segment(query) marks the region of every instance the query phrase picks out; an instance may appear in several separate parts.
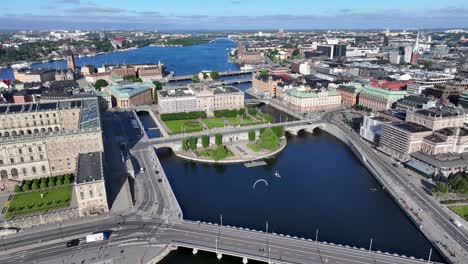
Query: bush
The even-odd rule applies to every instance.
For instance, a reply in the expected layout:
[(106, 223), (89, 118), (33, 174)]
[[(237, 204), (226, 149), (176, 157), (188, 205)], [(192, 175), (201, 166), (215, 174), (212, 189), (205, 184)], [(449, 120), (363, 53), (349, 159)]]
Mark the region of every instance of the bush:
[(178, 120), (196, 119), (201, 118), (205, 118), (207, 117), (206, 112), (202, 111), (197, 111), (193, 112), (189, 112), (185, 113), (186, 112), (177, 113), (173, 113), (161, 114), (160, 116), (163, 121)]
[(49, 188), (55, 187), (55, 183), (53, 179), (51, 178), (49, 178), (48, 185)]
[(215, 79), (219, 79), (220, 75), (219, 77), (219, 72), (215, 71), (211, 71), (213, 72), (210, 72), (210, 78)]
[(238, 110), (238, 115), (243, 116), (247, 115), (246, 114), (246, 112), (244, 108)]
[(254, 108), (252, 107), (248, 107), (248, 110), (247, 110), (249, 114), (253, 116), (257, 115), (258, 111)]
[(65, 176), (61, 175), (56, 177), (57, 180), (61, 180), (63, 183), (64, 177)]
[(183, 140), (182, 138), (182, 150), (187, 151), (189, 148), (188, 141), (185, 137)]
[(48, 182), (48, 179), (46, 178), (41, 178), (40, 180), (42, 184), (43, 182), (46, 183)]
[(14, 192), (17, 193), (19, 193), (23, 191), (21, 187), (18, 185), (17, 184), (14, 188)]
[(37, 190), (38, 188), (38, 183), (35, 181), (34, 181), (31, 186), (32, 191), (33, 190)]
[[(70, 178), (65, 178), (64, 180), (64, 184), (67, 185), (71, 184), (71, 182)], [(42, 189), (42, 185), (41, 183), (41, 187)]]
[(201, 139), (202, 139), (202, 145), (205, 149), (206, 148), (209, 146), (209, 136), (205, 135), (203, 135)]
[(238, 113), (238, 110), (215, 110), (214, 113), (215, 117), (237, 117)]
[(220, 145), (222, 145), (222, 135), (218, 133), (216, 134), (215, 135), (215, 144), (219, 146)]
[(249, 141), (253, 141), (251, 142), (255, 141), (256, 137), (256, 132), (254, 130), (250, 130), (248, 133), (248, 135)]
[(190, 137), (189, 140), (189, 146), (191, 150), (195, 150), (197, 147), (197, 138), (193, 137)]

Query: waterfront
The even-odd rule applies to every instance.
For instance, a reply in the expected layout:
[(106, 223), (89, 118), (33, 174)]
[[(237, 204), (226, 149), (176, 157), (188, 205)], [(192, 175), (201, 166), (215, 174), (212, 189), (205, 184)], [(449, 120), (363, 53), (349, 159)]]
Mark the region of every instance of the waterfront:
[[(221, 71), (238, 70), (239, 68), (237, 64), (227, 62), (229, 49), (235, 47), (235, 43), (227, 40), (220, 40), (212, 43), (183, 47), (153, 47), (149, 46), (137, 49), (119, 52), (116, 52), (89, 57), (76, 58), (76, 65), (79, 67), (89, 64), (98, 67), (108, 64), (122, 65), (127, 64), (164, 63), (168, 71), (174, 71), (176, 75), (187, 75), (197, 73), (204, 70), (214, 70)], [(62, 60), (43, 63), (37, 63), (30, 66), (33, 68), (66, 69), (66, 61)], [(13, 70), (9, 68), (0, 70), (0, 79), (6, 78), (13, 79)]]
[[(301, 134), (297, 137), (288, 137), (289, 143), (285, 150), (273, 159), (267, 160), (268, 165), (264, 167), (247, 168), (240, 164), (236, 165), (220, 166), (193, 163), (177, 158), (168, 150), (158, 150), (159, 156), (184, 213), (185, 219), (218, 222), (222, 213), (224, 224), (264, 230), (266, 221), (269, 221), (270, 231), (314, 239), (317, 227), (319, 231), (319, 240), (367, 248), (372, 237), (373, 249), (423, 258), (427, 259), (431, 244), (413, 224), (367, 170), (339, 140), (324, 132), (318, 132), (313, 135)], [(251, 185), (260, 178), (268, 181), (268, 187), (258, 184), (254, 190)], [(431, 260), (443, 261), (440, 255), (436, 253)], [(275, 170), (281, 174), (281, 178), (274, 177)]]

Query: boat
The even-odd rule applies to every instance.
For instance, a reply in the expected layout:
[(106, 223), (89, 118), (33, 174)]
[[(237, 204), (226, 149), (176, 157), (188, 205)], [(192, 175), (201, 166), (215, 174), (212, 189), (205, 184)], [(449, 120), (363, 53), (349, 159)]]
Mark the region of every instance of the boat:
[(255, 68), (251, 65), (247, 65), (249, 64), (245, 65), (241, 67), (240, 68), (241, 71), (252, 70)]
[(276, 176), (274, 177), (280, 178), (281, 178), (281, 177), (278, 171), (276, 171), (274, 175)]

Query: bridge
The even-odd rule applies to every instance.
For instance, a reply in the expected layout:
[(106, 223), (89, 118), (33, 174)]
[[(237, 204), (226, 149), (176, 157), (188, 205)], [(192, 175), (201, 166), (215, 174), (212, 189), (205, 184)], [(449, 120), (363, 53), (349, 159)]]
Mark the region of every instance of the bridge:
[(135, 148), (137, 150), (141, 150), (150, 146), (156, 148), (170, 148), (176, 150), (181, 148), (181, 143), (182, 139), (193, 136), (199, 138), (204, 135), (209, 136), (213, 143), (214, 141), (215, 134), (223, 134), (223, 142), (226, 143), (242, 140), (248, 140), (248, 133), (251, 129), (257, 131), (263, 128), (267, 128), (277, 126), (283, 126), (286, 132), (296, 135), (300, 130), (304, 130), (313, 134), (313, 130), (319, 127), (323, 128), (328, 125), (324, 122), (312, 120), (300, 120), (288, 122), (261, 124), (241, 127), (229, 127), (219, 128), (186, 134), (182, 134), (167, 136), (159, 138), (152, 138), (145, 142), (139, 142)]
[(373, 251), (369, 243), (370, 248), (359, 248), (350, 246), (318, 241), (318, 237), (313, 239), (293, 237), (281, 234), (271, 233), (267, 230), (263, 231), (252, 230), (245, 228), (226, 226), (216, 223), (210, 223), (187, 221), (182, 221), (160, 233), (160, 241), (169, 244), (172, 250), (182, 247), (192, 249), (193, 254), (203, 251), (214, 253), (219, 260), (225, 255), (238, 257), (246, 264), (250, 260), (279, 264), (296, 263), (318, 264), (327, 263), (335, 263), (404, 264), (429, 263), (425, 260), (378, 251)]
[(217, 38), (212, 40), (208, 43), (212, 43), (215, 42), (219, 40), (227, 40), (233, 42), (234, 42), (238, 41), (230, 38)]
[[(219, 75), (220, 77), (231, 76), (241, 75), (254, 73), (255, 72), (259, 70), (260, 69), (251, 69), (247, 70), (241, 70), (229, 71), (219, 72)], [(182, 81), (192, 80), (193, 75), (183, 75), (179, 76), (174, 76), (166, 78), (167, 82), (171, 82)]]

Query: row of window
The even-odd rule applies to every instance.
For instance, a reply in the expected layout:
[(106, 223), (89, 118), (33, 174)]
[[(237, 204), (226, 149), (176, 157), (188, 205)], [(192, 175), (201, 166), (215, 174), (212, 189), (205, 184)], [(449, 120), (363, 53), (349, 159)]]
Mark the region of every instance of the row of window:
[[(12, 179), (18, 179), (20, 175), (18, 169), (16, 168), (14, 168), (10, 170), (10, 175), (7, 170), (1, 170), (0, 173), (0, 178), (1, 180), (5, 180), (8, 179), (8, 176), (11, 175)], [(25, 178), (28, 173), (27, 168), (23, 168), (25, 167), (21, 168), (21, 175)], [(30, 172), (34, 175), (36, 175), (38, 173), (38, 169), (34, 166), (33, 165)], [(40, 169), (43, 174), (48, 172), (47, 171), (46, 166), (42, 165), (40, 168)]]
[(7, 138), (11, 136), (12, 137), (27, 135), (37, 134), (40, 133), (44, 133), (48, 132), (50, 133), (55, 131), (56, 132), (60, 131), (59, 127), (53, 127), (55, 128), (50, 127), (49, 128), (45, 128), (30, 130), (32, 129), (25, 130), (11, 131), (11, 133), (7, 131), (2, 133), (0, 131), (0, 138), (2, 137)]

